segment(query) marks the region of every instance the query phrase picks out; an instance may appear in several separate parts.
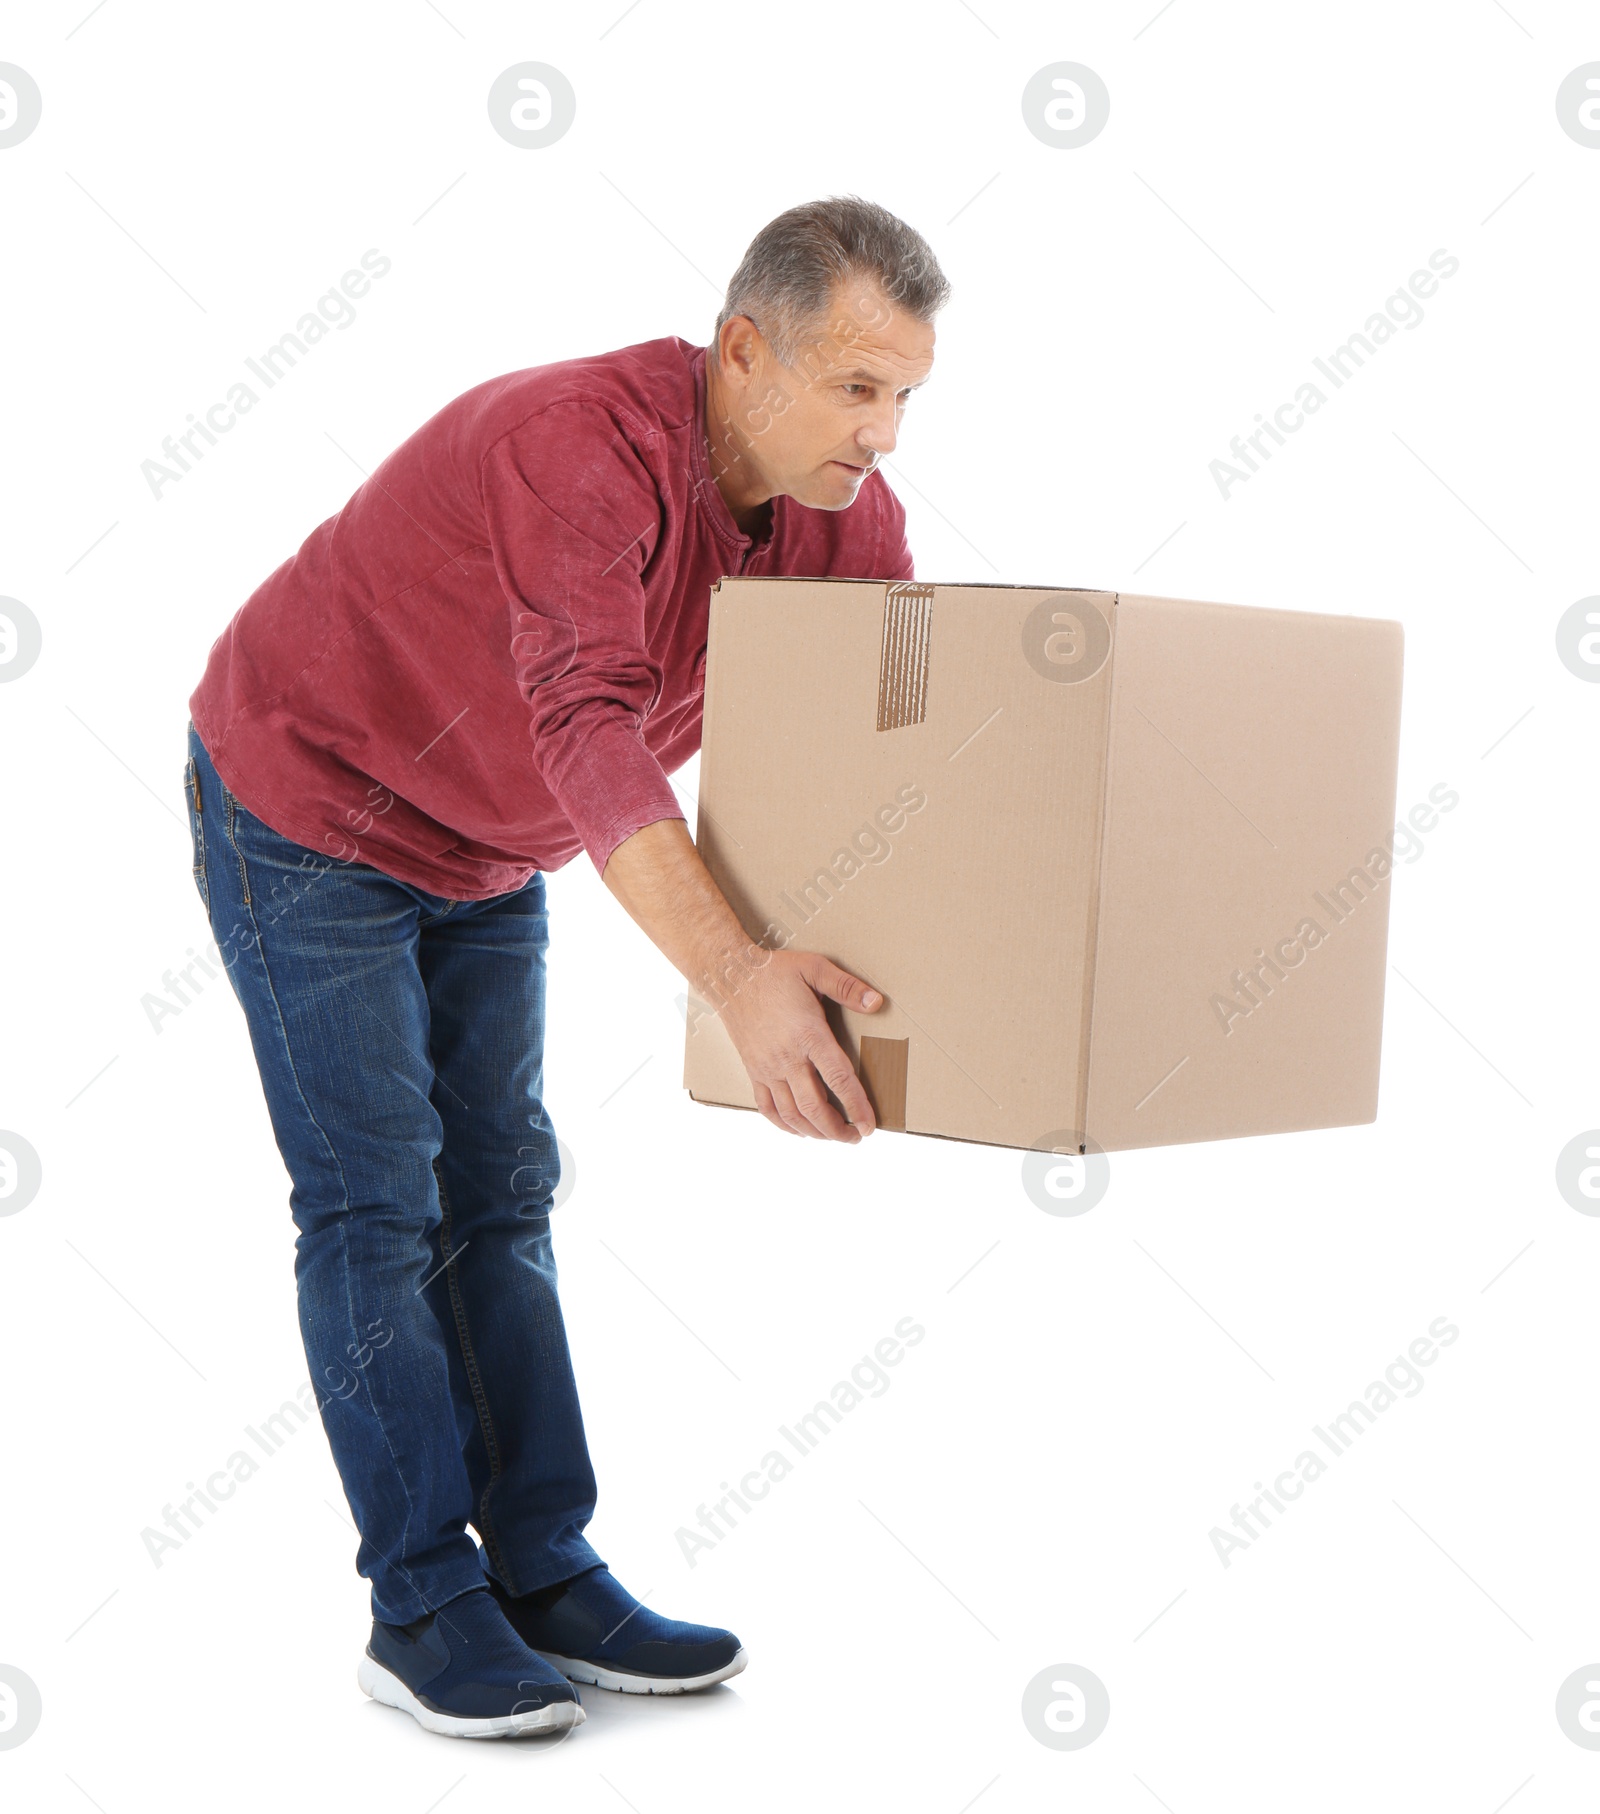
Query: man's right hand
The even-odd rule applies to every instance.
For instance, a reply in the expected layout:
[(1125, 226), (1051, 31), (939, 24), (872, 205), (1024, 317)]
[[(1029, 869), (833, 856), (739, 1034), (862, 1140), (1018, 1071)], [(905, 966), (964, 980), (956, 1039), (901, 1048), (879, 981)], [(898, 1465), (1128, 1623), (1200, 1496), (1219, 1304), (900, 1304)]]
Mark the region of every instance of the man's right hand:
[[(775, 1126), (798, 1135), (857, 1143), (876, 1127), (870, 1102), (847, 1056), (834, 1037), (820, 1002), (826, 998), (860, 1012), (874, 1012), (882, 1004), (882, 995), (823, 956), (810, 953), (777, 951), (764, 954), (767, 961), (745, 973), (719, 1014), (750, 1077), (760, 1113)], [(848, 1121), (829, 1103), (824, 1083), (843, 1105)]]
[[(828, 1025), (820, 1001), (825, 998), (868, 1014), (882, 1005), (882, 995), (819, 954), (768, 950), (753, 944), (703, 864), (681, 818), (669, 818), (645, 826), (615, 846), (602, 875), (607, 887), (701, 996), (714, 1005), (751, 1077), (758, 1109), (772, 1124), (794, 1134), (857, 1143), (876, 1126), (867, 1094)], [(824, 1082), (843, 1104), (848, 1121), (828, 1102)]]

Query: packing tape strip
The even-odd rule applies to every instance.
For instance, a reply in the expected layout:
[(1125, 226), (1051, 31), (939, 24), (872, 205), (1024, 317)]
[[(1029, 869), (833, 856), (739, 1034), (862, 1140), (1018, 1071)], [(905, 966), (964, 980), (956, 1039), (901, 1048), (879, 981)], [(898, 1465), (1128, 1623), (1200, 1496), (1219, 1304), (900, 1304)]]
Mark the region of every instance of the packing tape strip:
[(859, 1076), (866, 1091), (879, 1127), (905, 1131), (909, 1040), (863, 1034), (860, 1040)]
[(925, 717), (931, 638), (931, 615), (934, 593), (932, 586), (902, 583), (886, 586), (876, 729), (881, 732), (923, 722)]

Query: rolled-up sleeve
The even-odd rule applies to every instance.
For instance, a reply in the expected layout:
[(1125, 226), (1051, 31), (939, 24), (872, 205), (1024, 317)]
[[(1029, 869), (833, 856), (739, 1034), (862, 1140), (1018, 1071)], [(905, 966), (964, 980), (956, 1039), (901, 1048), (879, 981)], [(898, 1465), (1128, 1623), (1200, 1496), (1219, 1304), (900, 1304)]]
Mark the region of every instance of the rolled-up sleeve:
[(480, 484), (492, 555), (507, 602), (506, 628), (519, 690), (527, 705), (533, 761), (545, 785), (572, 825), (601, 873), (617, 845), (650, 822), (685, 816), (662, 768), (643, 740), (642, 725), (661, 694), (662, 670), (648, 652), (642, 572), (661, 529), (662, 505), (657, 485), (639, 452), (612, 414), (597, 403), (570, 401), (552, 405), (495, 442), (482, 456)]

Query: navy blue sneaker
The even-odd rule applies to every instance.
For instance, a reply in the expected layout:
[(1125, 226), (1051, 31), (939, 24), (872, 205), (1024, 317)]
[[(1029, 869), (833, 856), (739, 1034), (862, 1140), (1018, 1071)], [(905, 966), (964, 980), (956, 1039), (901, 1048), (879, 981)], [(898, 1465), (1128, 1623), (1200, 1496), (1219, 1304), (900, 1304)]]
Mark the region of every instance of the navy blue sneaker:
[(487, 1738), (560, 1731), (582, 1722), (586, 1715), (570, 1682), (523, 1644), (489, 1593), (479, 1587), (457, 1597), (434, 1612), (403, 1626), (374, 1621), (371, 1638), (358, 1667), (358, 1685), (375, 1700), (410, 1713), (426, 1730), (450, 1736)]
[(736, 1636), (730, 1631), (663, 1618), (633, 1598), (602, 1563), (566, 1581), (520, 1596), (511, 1596), (493, 1579), (489, 1588), (518, 1636), (571, 1680), (621, 1692), (671, 1694), (700, 1690), (743, 1671), (748, 1657)]

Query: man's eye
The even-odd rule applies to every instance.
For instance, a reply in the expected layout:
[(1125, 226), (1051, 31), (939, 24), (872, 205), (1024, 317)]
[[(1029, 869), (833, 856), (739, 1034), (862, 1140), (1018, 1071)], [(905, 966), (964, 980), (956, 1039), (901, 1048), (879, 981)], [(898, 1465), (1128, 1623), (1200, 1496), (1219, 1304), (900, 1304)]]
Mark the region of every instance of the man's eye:
[(848, 383), (843, 387), (849, 392), (854, 393), (864, 391), (871, 387), (863, 383)]

